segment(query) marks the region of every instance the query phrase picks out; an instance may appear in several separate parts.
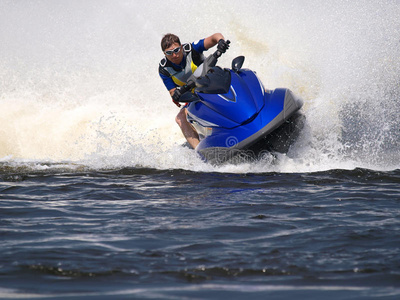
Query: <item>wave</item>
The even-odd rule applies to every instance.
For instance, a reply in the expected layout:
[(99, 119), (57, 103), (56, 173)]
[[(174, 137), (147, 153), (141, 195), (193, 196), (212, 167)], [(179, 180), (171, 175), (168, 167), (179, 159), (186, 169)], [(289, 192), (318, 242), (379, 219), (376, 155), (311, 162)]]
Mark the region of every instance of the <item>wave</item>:
[[(399, 154), (400, 68), (400, 5), (395, 1), (374, 1), (321, 3), (317, 1), (296, 1), (284, 3), (277, 1), (229, 1), (190, 3), (183, 1), (153, 1), (145, 5), (138, 1), (48, 1), (29, 3), (3, 1), (0, 5), (0, 30), (3, 40), (0, 46), (0, 162), (9, 164), (22, 163), (38, 165), (42, 162), (82, 165), (94, 168), (142, 167), (160, 169), (180, 168), (195, 171), (250, 172), (309, 172), (341, 168), (345, 169), (362, 168), (381, 170), (399, 169)], [(157, 65), (162, 56), (159, 43), (163, 33), (174, 32), (184, 41), (196, 40), (219, 31), (232, 41), (231, 49), (220, 61), (220, 66), (230, 66), (230, 60), (238, 55), (246, 55), (245, 67), (256, 70), (267, 88), (288, 87), (304, 98), (307, 127), (300, 138), (287, 155), (263, 158), (255, 162), (216, 167), (206, 164), (190, 150), (182, 146), (184, 140), (174, 119), (178, 111), (171, 101), (157, 74)]]

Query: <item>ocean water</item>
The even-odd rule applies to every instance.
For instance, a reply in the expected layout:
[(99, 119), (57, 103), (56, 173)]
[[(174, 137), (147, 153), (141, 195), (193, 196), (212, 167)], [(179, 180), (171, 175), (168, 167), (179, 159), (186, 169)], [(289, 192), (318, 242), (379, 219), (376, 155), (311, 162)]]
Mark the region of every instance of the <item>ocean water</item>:
[[(398, 299), (400, 295), (400, 62), (400, 3), (396, 1), (254, 1), (73, 1), (5, 1), (0, 5), (0, 299), (80, 299), (148, 298), (153, 299), (218, 299), (223, 297), (265, 299)], [(221, 31), (232, 45), (219, 62), (220, 66), (229, 67), (232, 59), (240, 54), (246, 56), (245, 67), (255, 70), (267, 88), (288, 87), (305, 100), (303, 110), (307, 123), (299, 138), (286, 155), (266, 155), (254, 161), (216, 166), (205, 163), (191, 150), (183, 146), (184, 139), (173, 119), (178, 112), (156, 72), (161, 58), (160, 39), (167, 32), (177, 33), (183, 41), (193, 41)]]

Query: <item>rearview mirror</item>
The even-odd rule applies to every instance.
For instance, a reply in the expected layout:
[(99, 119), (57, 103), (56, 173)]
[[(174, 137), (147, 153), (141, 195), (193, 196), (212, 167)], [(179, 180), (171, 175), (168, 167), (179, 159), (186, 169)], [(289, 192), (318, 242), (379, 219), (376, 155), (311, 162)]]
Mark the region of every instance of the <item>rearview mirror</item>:
[(235, 72), (237, 72), (242, 68), (245, 58), (244, 56), (239, 56), (234, 59), (233, 58), (232, 65), (232, 70)]

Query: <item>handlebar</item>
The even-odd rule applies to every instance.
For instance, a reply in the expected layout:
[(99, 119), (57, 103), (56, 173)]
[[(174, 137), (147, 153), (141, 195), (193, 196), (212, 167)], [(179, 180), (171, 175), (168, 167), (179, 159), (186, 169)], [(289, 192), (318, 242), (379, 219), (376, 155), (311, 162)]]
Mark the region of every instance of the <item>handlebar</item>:
[(196, 85), (194, 81), (189, 81), (187, 84), (181, 87), (180, 86), (180, 90), (181, 94), (185, 94), (183, 93), (187, 92), (196, 87)]
[[(213, 54), (214, 57), (218, 59), (222, 54), (222, 52), (218, 50), (216, 50)], [(226, 44), (230, 45), (228, 44), (230, 44), (230, 40), (226, 40)]]

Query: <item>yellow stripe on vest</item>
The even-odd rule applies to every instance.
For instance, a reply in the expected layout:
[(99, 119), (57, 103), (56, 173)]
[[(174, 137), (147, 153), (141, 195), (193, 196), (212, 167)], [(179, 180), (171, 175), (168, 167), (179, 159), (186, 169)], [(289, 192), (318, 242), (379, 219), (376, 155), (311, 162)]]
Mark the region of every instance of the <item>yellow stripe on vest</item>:
[[(174, 76), (171, 77), (174, 82), (175, 83), (180, 86), (184, 86), (186, 83), (180, 80)], [(192, 60), (191, 65), (191, 70), (193, 74), (197, 68), (197, 67), (193, 62)]]
[(174, 82), (175, 83), (180, 86), (184, 86), (185, 84), (185, 83), (181, 81), (174, 76), (171, 77)]
[(197, 68), (197, 67), (193, 62), (192, 60), (191, 63), (191, 69), (193, 74)]

